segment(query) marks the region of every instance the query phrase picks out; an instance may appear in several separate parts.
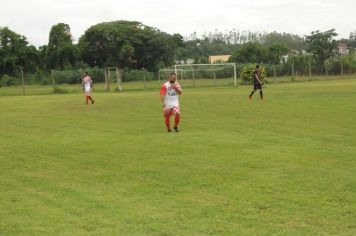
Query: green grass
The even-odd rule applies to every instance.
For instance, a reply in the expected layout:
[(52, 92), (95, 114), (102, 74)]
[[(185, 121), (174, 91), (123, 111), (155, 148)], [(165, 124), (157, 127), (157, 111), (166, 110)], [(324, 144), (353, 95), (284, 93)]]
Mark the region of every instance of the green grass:
[(356, 79), (267, 85), (265, 90), (266, 101), (260, 102), (256, 93), (253, 101), (247, 101), (251, 86), (185, 89), (181, 100), (182, 116), (180, 133), (166, 133), (157, 89), (144, 92), (110, 93), (94, 93), (95, 105), (84, 105), (84, 98), (80, 91), (61, 95), (11, 96), (11, 88), (5, 91), (0, 88), (0, 119), (1, 123), (0, 152), (0, 235), (277, 235), (356, 235)]

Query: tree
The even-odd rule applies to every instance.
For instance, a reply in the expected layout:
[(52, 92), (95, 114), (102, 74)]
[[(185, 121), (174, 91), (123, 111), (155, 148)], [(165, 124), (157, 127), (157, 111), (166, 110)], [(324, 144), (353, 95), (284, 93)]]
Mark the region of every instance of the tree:
[(186, 41), (182, 46), (177, 49), (176, 54), (176, 60), (180, 60), (195, 59), (195, 63), (207, 63), (209, 56), (214, 55), (222, 55), (231, 54), (231, 52), (236, 51), (239, 47), (239, 45), (233, 44), (229, 44), (225, 42), (212, 41), (212, 43), (209, 38), (199, 39)]
[(346, 42), (348, 47), (350, 51), (350, 52), (354, 52), (354, 51), (356, 48), (356, 30), (352, 32), (350, 32), (349, 39), (345, 39), (345, 43)]
[(356, 56), (354, 55), (342, 55), (339, 57), (340, 67), (341, 65), (340, 71), (341, 69), (341, 74), (347, 73), (351, 74), (355, 72), (356, 70)]
[(300, 36), (287, 33), (283, 33), (273, 32), (271, 33), (262, 35), (260, 42), (262, 44), (268, 46), (276, 44), (283, 44), (287, 47), (291, 49), (297, 50), (299, 51), (305, 49), (305, 40), (304, 38)]
[(252, 43), (248, 42), (250, 43), (243, 44), (238, 50), (233, 53), (230, 59), (230, 61), (234, 62), (243, 63), (261, 63), (267, 60), (267, 51), (264, 47), (257, 43)]
[(25, 48), (24, 49), (20, 55), (19, 58), (19, 64), (25, 72), (34, 72), (41, 68), (41, 64), (40, 53), (35, 46), (30, 45)]
[(49, 38), (49, 42), (46, 50), (47, 50), (46, 57), (47, 55), (47, 64), (49, 68), (54, 69), (63, 69), (69, 66), (74, 66), (76, 59), (75, 53), (76, 55), (76, 50), (72, 42), (71, 34), (69, 24), (60, 23), (53, 26), (50, 31)]
[(0, 28), (0, 75), (3, 74), (14, 75), (22, 69), (29, 71), (34, 71), (38, 66), (39, 55), (37, 49), (33, 46), (29, 46), (25, 36), (20, 35), (12, 31), (7, 27), (3, 27), (5, 28)]
[(274, 77), (276, 77), (276, 74), (275, 65), (279, 64), (281, 60), (283, 55), (286, 55), (289, 51), (289, 49), (283, 44), (273, 44), (268, 47), (268, 54), (267, 56), (269, 63), (273, 64), (273, 67)]
[(182, 37), (178, 35), (170, 35), (136, 21), (116, 21), (112, 22), (101, 23), (90, 27), (80, 39), (78, 44), (81, 54), (82, 60), (92, 66), (115, 66), (131, 68), (145, 68), (154, 71), (162, 67), (170, 65), (174, 63), (174, 54), (176, 49), (182, 42)]
[(294, 62), (294, 67), (296, 74), (308, 74), (310, 77), (311, 75), (311, 65), (312, 61), (311, 60), (310, 55), (304, 54), (306, 55), (301, 54), (297, 54), (293, 56)]
[(352, 31), (354, 32), (350, 32), (349, 39), (352, 40), (356, 40), (356, 30)]
[(310, 36), (306, 36), (307, 50), (309, 52), (312, 54), (316, 61), (322, 67), (324, 64), (327, 72), (326, 60), (330, 58), (336, 54), (337, 45), (337, 41), (333, 38), (338, 35), (337, 34), (334, 29), (333, 29), (323, 32), (317, 31), (313, 31)]

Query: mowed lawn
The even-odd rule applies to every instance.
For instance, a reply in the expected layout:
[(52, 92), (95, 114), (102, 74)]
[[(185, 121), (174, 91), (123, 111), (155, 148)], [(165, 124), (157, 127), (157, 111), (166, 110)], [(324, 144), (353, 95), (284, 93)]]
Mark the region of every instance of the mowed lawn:
[(181, 99), (181, 133), (167, 133), (164, 126), (158, 91), (115, 93), (94, 93), (95, 105), (84, 105), (84, 96), (80, 93), (57, 95), (19, 96), (0, 96), (0, 235), (223, 235), (356, 235), (356, 80), (329, 81), (294, 83), (269, 85), (265, 90), (266, 101), (261, 102), (256, 93), (252, 102), (247, 99), (251, 86), (186, 89)]

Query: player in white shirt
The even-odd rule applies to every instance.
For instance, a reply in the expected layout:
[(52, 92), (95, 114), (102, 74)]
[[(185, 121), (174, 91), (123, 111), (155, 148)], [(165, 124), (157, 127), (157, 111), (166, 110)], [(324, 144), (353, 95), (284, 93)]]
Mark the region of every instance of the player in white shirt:
[(175, 114), (174, 130), (179, 133), (178, 126), (180, 119), (180, 111), (178, 95), (182, 95), (183, 90), (179, 84), (176, 80), (176, 75), (175, 73), (171, 73), (168, 81), (162, 85), (160, 92), (160, 95), (163, 108), (163, 113), (165, 118), (165, 122), (168, 132), (171, 132), (170, 123), (170, 118), (172, 114)]
[(84, 92), (86, 99), (86, 103), (87, 105), (90, 98), (92, 105), (94, 102), (94, 101), (91, 97), (91, 92), (92, 84), (93, 82), (91, 78), (88, 74), (88, 72), (84, 72), (84, 76), (82, 80), (82, 83)]

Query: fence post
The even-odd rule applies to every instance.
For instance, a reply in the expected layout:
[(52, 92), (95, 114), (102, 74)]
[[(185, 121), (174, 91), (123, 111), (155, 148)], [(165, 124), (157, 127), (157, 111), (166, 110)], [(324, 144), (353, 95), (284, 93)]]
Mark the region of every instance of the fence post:
[(217, 72), (213, 71), (214, 85), (215, 87), (216, 85), (216, 73)]
[(195, 75), (194, 68), (192, 65), (192, 75), (193, 83), (193, 87), (195, 87)]
[(22, 83), (22, 87), (23, 95), (25, 95), (25, 87), (24, 74), (22, 68), (21, 71), (21, 75)]
[(109, 80), (110, 82), (110, 77), (109, 68), (107, 67), (106, 66), (104, 70), (105, 82), (105, 90), (108, 91), (110, 90), (110, 84)]
[(237, 86), (237, 74), (236, 67), (236, 63), (233, 64), (234, 70), (234, 86)]
[(55, 92), (55, 84), (54, 75), (54, 71), (55, 70), (51, 69), (51, 76), (52, 80), (53, 92)]
[(118, 91), (122, 91), (121, 82), (122, 81), (121, 72), (117, 66), (116, 68), (117, 82), (117, 87)]
[(294, 72), (294, 59), (293, 57), (292, 66), (292, 81), (294, 81), (294, 75), (295, 77)]
[(143, 74), (144, 86), (144, 90), (146, 90), (146, 75), (144, 67), (142, 69)]

